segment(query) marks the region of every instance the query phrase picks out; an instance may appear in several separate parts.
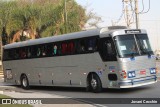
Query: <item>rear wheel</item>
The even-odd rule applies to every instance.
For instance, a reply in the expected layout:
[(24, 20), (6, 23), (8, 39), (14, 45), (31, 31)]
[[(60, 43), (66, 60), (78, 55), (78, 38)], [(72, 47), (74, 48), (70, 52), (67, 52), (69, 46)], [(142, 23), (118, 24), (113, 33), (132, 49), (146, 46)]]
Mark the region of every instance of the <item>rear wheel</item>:
[(91, 91), (97, 93), (102, 91), (102, 85), (99, 77), (97, 77), (99, 76), (95, 74), (91, 74), (89, 78), (89, 86)]
[(22, 75), (21, 78), (21, 85), (23, 89), (29, 89), (29, 83), (28, 79), (26, 75)]

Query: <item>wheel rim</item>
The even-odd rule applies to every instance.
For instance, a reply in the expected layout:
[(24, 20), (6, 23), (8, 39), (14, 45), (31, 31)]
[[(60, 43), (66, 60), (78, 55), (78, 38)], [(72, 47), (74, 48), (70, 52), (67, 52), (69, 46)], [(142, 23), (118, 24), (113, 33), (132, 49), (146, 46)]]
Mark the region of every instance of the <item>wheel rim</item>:
[(97, 86), (97, 81), (93, 78), (91, 81), (91, 85), (94, 90)]
[(27, 79), (25, 78), (23, 78), (22, 83), (24, 87), (27, 87)]

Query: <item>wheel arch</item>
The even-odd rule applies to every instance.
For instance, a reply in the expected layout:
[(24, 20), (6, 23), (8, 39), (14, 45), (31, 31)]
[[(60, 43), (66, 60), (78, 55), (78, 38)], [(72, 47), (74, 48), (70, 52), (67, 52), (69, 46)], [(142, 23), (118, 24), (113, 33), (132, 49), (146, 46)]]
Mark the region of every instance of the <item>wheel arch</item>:
[(23, 72), (20, 76), (20, 80), (21, 80), (23, 76), (28, 76), (24, 73)]
[[(87, 81), (89, 77), (93, 74), (97, 75), (101, 81), (101, 79), (101, 78), (97, 72), (89, 72), (87, 76)], [(102, 83), (103, 82), (101, 82), (101, 83)]]
[(92, 74), (94, 74), (98, 76), (102, 85), (102, 89), (103, 87), (103, 86), (101, 78), (98, 74), (97, 72), (89, 72), (87, 76), (86, 82), (87, 84), (88, 89), (89, 87), (89, 80)]

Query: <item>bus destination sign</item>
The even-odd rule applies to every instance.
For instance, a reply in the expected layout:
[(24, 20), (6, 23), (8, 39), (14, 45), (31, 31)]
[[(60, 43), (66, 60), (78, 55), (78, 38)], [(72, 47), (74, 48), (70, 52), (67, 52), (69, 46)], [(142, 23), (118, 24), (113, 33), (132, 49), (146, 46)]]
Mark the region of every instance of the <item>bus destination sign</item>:
[(141, 31), (139, 30), (125, 30), (125, 33), (141, 33)]

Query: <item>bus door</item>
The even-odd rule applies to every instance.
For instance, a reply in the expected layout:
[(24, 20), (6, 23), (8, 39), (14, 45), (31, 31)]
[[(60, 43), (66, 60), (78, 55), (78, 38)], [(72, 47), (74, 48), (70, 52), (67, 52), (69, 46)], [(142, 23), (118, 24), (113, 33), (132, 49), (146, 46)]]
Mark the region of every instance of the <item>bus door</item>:
[(118, 77), (118, 69), (117, 65), (118, 67), (116, 52), (115, 46), (113, 42), (113, 39), (111, 37), (107, 37), (105, 38), (101, 38), (99, 50), (100, 54), (105, 66), (106, 77), (107, 81), (107, 85), (111, 87), (115, 87), (116, 86), (118, 82), (117, 83)]

